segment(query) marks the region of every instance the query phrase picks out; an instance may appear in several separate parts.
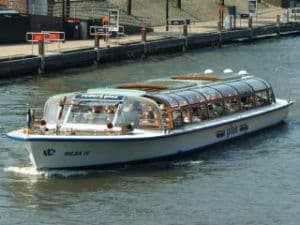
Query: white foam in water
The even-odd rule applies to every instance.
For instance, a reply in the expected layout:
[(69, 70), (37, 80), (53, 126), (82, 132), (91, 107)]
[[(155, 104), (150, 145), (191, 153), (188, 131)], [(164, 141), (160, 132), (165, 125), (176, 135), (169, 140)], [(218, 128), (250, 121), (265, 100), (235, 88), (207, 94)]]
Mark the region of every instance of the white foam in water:
[(10, 167), (4, 168), (4, 171), (28, 176), (38, 176), (43, 177), (60, 176), (64, 177), (77, 176), (87, 175), (88, 173), (88, 171), (84, 171), (60, 170), (38, 170), (34, 167), (32, 166), (30, 167)]
[(198, 165), (203, 163), (203, 161), (199, 160), (195, 160), (197, 161), (184, 161), (172, 162), (172, 165), (177, 166), (187, 166), (194, 165)]

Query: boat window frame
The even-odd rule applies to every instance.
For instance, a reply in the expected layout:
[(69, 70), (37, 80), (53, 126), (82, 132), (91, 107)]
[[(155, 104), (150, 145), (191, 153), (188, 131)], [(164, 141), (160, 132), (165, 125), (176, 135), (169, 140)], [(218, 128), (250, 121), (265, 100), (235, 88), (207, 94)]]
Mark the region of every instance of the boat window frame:
[[(72, 93), (68, 93), (66, 94), (65, 94), (54, 96), (48, 99), (45, 104), (44, 106), (43, 113), (43, 119), (45, 119), (46, 123), (49, 124), (56, 124), (60, 121), (64, 121), (67, 111), (73, 95)], [(49, 109), (51, 109), (51, 112), (54, 114), (50, 116), (51, 120), (50, 122), (49, 118)], [(53, 110), (54, 106), (56, 108)]]
[[(202, 103), (194, 104), (190, 106), (191, 116), (191, 122), (194, 123), (201, 122), (209, 119), (207, 105), (207, 103), (205, 102)], [(194, 110), (198, 111), (196, 112), (196, 114)]]
[[(224, 97), (222, 93), (217, 89), (212, 86), (214, 85), (206, 85), (204, 86), (197, 88), (199, 89), (194, 89), (203, 95), (207, 101), (206, 101), (208, 113), (208, 119), (215, 119), (223, 116), (225, 113)], [(212, 99), (207, 99), (207, 95), (203, 94), (205, 93), (200, 90), (205, 88), (210, 88), (216, 91), (221, 96), (220, 98)]]
[[(257, 78), (249, 78), (251, 79), (242, 80), (246, 83), (250, 86), (251, 86), (254, 92), (254, 101), (255, 107), (259, 107), (266, 106), (271, 104), (275, 101), (275, 97), (273, 92), (271, 84), (261, 79)], [(255, 89), (251, 83), (248, 81), (257, 81), (264, 85), (264, 89)], [(273, 97), (270, 96), (270, 88), (273, 94)], [(261, 97), (264, 93), (266, 98), (263, 98)]]
[[(240, 111), (241, 110), (240, 97), (239, 93), (237, 89), (229, 85), (227, 84), (229, 83), (221, 83), (223, 84), (218, 84), (214, 86), (210, 86), (212, 87), (219, 91), (222, 95), (223, 96), (224, 108), (224, 114), (226, 115), (235, 113)], [(222, 91), (222, 88), (228, 88), (232, 90), (233, 90), (232, 95), (229, 96), (227, 91)], [(233, 102), (236, 101), (235, 103)], [(221, 114), (220, 116), (222, 116)]]

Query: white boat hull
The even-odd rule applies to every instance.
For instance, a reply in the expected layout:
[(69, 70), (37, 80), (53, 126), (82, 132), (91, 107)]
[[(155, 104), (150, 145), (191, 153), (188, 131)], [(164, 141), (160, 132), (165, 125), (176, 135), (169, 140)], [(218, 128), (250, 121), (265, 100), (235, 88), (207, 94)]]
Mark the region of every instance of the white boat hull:
[(183, 153), (237, 137), (249, 133), (280, 123), (287, 116), (290, 103), (283, 100), (278, 100), (279, 103), (257, 109), (235, 114), (231, 116), (227, 116), (214, 120), (208, 121), (194, 125), (185, 126), (184, 129), (172, 131), (171, 133), (158, 132), (146, 135), (124, 135), (112, 137), (104, 136), (64, 136), (26, 135), (20, 130), (9, 133), (8, 136), (15, 139), (25, 141), (26, 148), (29, 153), (30, 159), (36, 168), (45, 168), (49, 169), (60, 168), (73, 168), (92, 167), (134, 162), (143, 160), (147, 160), (165, 157)]

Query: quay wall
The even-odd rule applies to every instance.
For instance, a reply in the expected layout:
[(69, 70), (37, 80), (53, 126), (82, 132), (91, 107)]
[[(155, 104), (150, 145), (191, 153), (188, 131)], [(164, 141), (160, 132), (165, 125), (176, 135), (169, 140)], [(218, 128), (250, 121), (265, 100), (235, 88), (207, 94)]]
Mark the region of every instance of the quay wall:
[(95, 59), (96, 53), (93, 49), (83, 49), (79, 51), (67, 52), (60, 54), (52, 55), (44, 57), (44, 62), (41, 68), (42, 71), (47, 72), (61, 69), (65, 69), (70, 68), (82, 66), (88, 66), (93, 64)]
[(4, 60), (0, 60), (0, 79), (6, 79), (8, 78), (31, 74), (37, 74), (41, 65), (41, 58), (37, 56), (30, 56), (28, 57), (23, 57), (25, 58), (20, 57), (15, 59)]
[(0, 78), (9, 78), (31, 74), (35, 74), (39, 72), (45, 72), (82, 66), (88, 66), (97, 63), (104, 63), (127, 59), (131, 59), (143, 57), (150, 55), (165, 53), (165, 52), (184, 51), (191, 49), (202, 47), (221, 46), (224, 44), (239, 42), (247, 42), (265, 38), (276, 37), (300, 33), (300, 23), (290, 23), (288, 24), (284, 24), (243, 29), (244, 30), (237, 30), (225, 31), (203, 34), (193, 34), (185, 36), (160, 39), (153, 41), (142, 41), (138, 43), (126, 44), (115, 47), (81, 49), (74, 51), (68, 51), (42, 57), (38, 56), (29, 56), (22, 58), (18, 58), (0, 59)]

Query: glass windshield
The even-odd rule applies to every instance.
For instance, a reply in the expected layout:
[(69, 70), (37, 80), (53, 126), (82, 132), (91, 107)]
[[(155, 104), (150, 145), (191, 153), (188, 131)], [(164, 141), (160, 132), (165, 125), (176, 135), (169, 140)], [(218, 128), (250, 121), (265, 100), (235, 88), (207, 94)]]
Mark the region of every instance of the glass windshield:
[(160, 118), (160, 114), (157, 106), (156, 106), (150, 102), (146, 102), (138, 100), (132, 99), (128, 99), (118, 108), (116, 116), (112, 123), (116, 126), (122, 126), (127, 124), (131, 124), (134, 128), (146, 128), (144, 127), (153, 128), (159, 128), (161, 119)]
[(48, 99), (48, 100), (45, 105), (44, 109), (44, 113), (43, 117), (46, 121), (48, 124), (52, 124), (65, 117), (65, 111), (66, 113), (69, 104), (70, 102), (70, 93), (69, 95), (61, 96), (63, 95), (58, 96), (54, 96)]
[(76, 105), (72, 105), (69, 115), (67, 119), (67, 123), (86, 123), (97, 124), (101, 124), (105, 125), (112, 122), (115, 116), (115, 113), (117, 109), (118, 105), (92, 104), (84, 104), (78, 105), (80, 104)]

